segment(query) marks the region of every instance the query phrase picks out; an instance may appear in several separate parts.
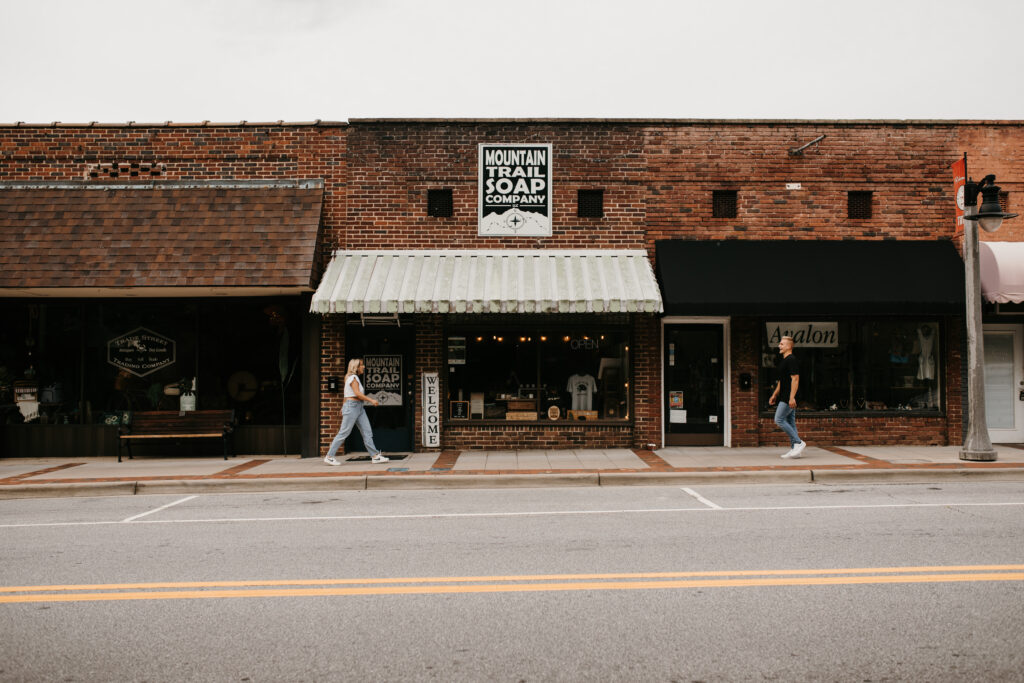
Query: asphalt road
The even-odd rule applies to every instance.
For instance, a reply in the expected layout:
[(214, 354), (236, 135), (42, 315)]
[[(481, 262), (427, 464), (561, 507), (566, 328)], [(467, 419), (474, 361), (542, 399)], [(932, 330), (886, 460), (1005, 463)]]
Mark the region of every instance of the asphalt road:
[(598, 680), (661, 681), (1024, 681), (1024, 483), (981, 482), (937, 485), (643, 487), (145, 496), (0, 501), (0, 681), (252, 681), (391, 680), (498, 681)]

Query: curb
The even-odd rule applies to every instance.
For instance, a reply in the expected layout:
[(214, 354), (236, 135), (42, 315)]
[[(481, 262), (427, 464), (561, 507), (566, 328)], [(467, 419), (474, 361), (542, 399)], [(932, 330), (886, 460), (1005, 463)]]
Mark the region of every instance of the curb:
[(119, 481), (117, 482), (86, 482), (70, 484), (21, 484), (0, 486), (0, 499), (41, 498), (75, 497), (112, 496), (128, 496), (136, 494), (136, 481)]
[(632, 486), (655, 485), (705, 484), (784, 483), (812, 483), (812, 474), (810, 470), (796, 470), (778, 471), (766, 470), (762, 471), (687, 472), (623, 473), (603, 473), (599, 475), (601, 486)]
[(138, 481), (136, 493), (140, 495), (159, 494), (200, 493), (227, 493), (246, 492), (364, 490), (366, 486), (366, 476), (347, 476), (345, 477), (312, 477), (249, 479), (184, 480)]
[(577, 487), (599, 486), (599, 474), (569, 473), (565, 474), (535, 474), (523, 475), (511, 474), (489, 475), (419, 475), (381, 476), (367, 475), (366, 480), (366, 488), (376, 490), (422, 489), (522, 488)]
[(939, 482), (952, 479), (1024, 481), (1024, 468), (959, 468), (955, 469), (884, 469), (862, 470), (813, 470), (813, 483), (870, 483), (873, 479), (883, 483), (922, 483)]

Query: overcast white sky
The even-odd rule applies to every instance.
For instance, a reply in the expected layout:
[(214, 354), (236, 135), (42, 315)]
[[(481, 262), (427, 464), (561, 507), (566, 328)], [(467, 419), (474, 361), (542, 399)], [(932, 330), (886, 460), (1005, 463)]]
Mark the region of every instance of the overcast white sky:
[(1024, 118), (1024, 2), (982, 3), (945, 0), (741, 0), (507, 0), (173, 0), (0, 0), (0, 121), (51, 122), (343, 120), (370, 117), (883, 118)]

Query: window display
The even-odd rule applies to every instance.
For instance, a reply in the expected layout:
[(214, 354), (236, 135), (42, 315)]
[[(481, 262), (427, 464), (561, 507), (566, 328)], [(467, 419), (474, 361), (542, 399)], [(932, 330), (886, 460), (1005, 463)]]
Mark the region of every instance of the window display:
[(777, 352), (778, 334), (800, 329), (808, 334), (804, 345), (798, 341), (794, 350), (800, 360), (801, 370), (798, 409), (811, 411), (939, 411), (941, 407), (941, 374), (938, 361), (940, 354), (940, 324), (933, 320), (906, 321), (861, 319), (818, 323), (766, 323), (762, 341), (761, 364), (762, 410), (767, 410), (767, 401), (774, 388), (769, 379), (780, 357)]
[(448, 331), (447, 413), (459, 419), (464, 414), (471, 420), (542, 421), (575, 420), (624, 420), (629, 418), (629, 331), (624, 326), (601, 329), (554, 325), (545, 326), (536, 325), (498, 328), (457, 327)]

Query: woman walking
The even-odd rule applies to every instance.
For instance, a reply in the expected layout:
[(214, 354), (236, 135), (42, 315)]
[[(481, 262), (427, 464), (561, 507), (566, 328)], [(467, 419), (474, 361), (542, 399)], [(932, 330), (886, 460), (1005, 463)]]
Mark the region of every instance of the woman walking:
[(364, 402), (378, 407), (379, 401), (365, 396), (359, 376), (363, 374), (365, 367), (361, 359), (355, 358), (349, 361), (344, 382), (344, 397), (341, 426), (331, 445), (324, 461), (327, 465), (336, 466), (341, 463), (334, 457), (352, 431), (357, 425), (368, 452), (372, 455), (371, 463), (382, 463), (390, 461), (374, 445), (371, 427), (365, 412)]

